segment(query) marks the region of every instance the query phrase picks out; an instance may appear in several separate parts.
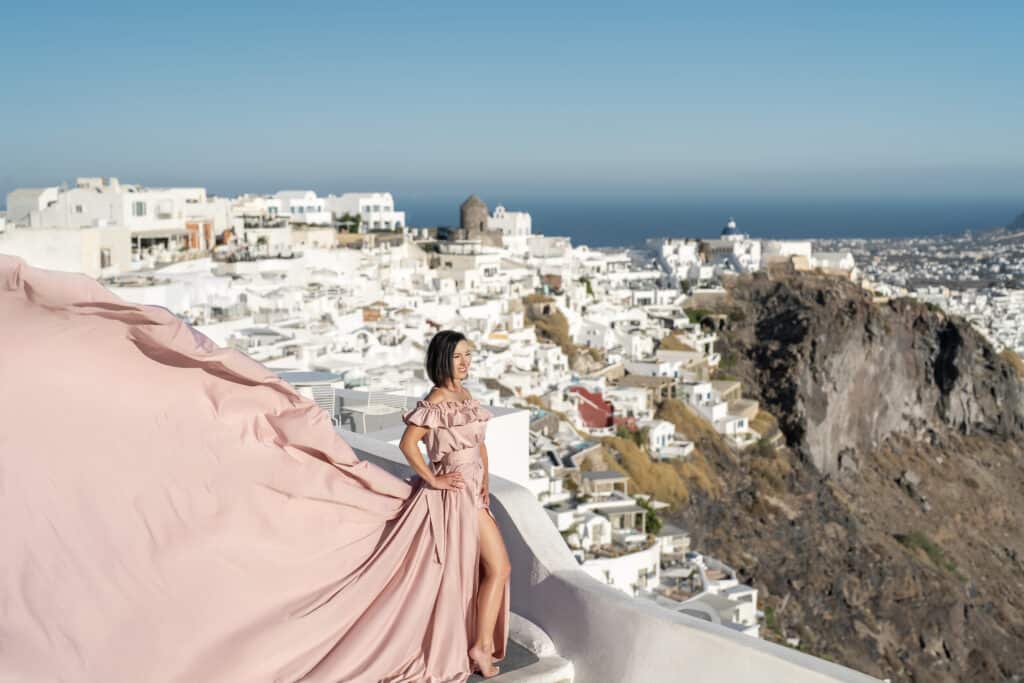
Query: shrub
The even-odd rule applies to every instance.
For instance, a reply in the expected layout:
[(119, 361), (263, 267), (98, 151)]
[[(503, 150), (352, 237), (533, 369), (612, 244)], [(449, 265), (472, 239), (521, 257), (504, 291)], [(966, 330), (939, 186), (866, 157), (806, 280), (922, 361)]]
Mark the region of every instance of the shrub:
[(735, 368), (737, 361), (736, 355), (731, 352), (727, 351), (722, 353), (718, 367), (718, 371), (729, 371)]
[(763, 458), (769, 458), (775, 456), (775, 448), (772, 444), (770, 439), (762, 436), (751, 448), (753, 455)]
[(784, 491), (787, 487), (786, 481), (792, 471), (789, 462), (777, 452), (765, 457), (756, 457), (749, 462), (749, 466), (751, 475), (773, 491)]
[(913, 531), (906, 534), (894, 534), (894, 538), (905, 547), (912, 551), (921, 551), (935, 567), (949, 572), (962, 579), (964, 578), (960, 573), (955, 563), (945, 555), (944, 551), (923, 532), (919, 531)]
[(696, 308), (694, 309), (684, 309), (684, 311), (687, 315), (691, 323), (699, 323), (704, 318), (711, 314), (711, 310)]
[(641, 449), (646, 446), (649, 432), (648, 428), (641, 428), (634, 431), (631, 431), (621, 424), (616, 430), (616, 437), (622, 439), (629, 440), (636, 444)]

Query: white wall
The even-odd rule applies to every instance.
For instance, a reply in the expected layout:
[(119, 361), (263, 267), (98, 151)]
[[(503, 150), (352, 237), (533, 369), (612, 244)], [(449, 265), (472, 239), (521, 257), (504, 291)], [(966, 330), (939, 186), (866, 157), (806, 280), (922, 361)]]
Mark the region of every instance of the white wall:
[(108, 287), (109, 290), (125, 300), (130, 302), (148, 305), (157, 305), (166, 308), (176, 315), (187, 313), (194, 304), (189, 286), (184, 283), (172, 282), (164, 284), (145, 287)]
[(29, 225), (31, 212), (43, 209), (52, 201), (57, 199), (59, 192), (59, 188), (55, 186), (44, 188), (21, 188), (8, 193), (6, 200), (8, 222), (12, 225)]
[(644, 571), (654, 572), (647, 580), (647, 588), (652, 588), (659, 583), (660, 569), (660, 557), (661, 551), (660, 544), (655, 544), (644, 550), (614, 558), (599, 558), (586, 560), (582, 566), (585, 571), (601, 583), (606, 583), (630, 596), (634, 596), (638, 588), (644, 588), (637, 585), (639, 572)]
[(763, 254), (766, 256), (803, 256), (810, 259), (812, 248), (811, 242), (804, 240), (765, 240), (763, 243)]
[[(94, 278), (109, 274), (115, 274), (128, 271), (131, 265), (131, 248), (129, 230), (122, 228), (9, 228), (0, 234), (0, 252), (23, 257), (30, 265), (46, 269), (83, 273)], [(111, 266), (108, 270), (101, 270), (101, 250), (105, 248), (110, 250)]]
[(336, 246), (337, 242), (337, 230), (332, 226), (325, 226), (318, 228), (295, 228), (291, 230), (291, 242), (293, 246), (313, 248), (328, 248)]
[(119, 223), (120, 213), (117, 193), (109, 192), (99, 193), (92, 189), (73, 188), (59, 194), (52, 206), (47, 206), (32, 212), (30, 220), (32, 227), (90, 227), (101, 223), (114, 224)]

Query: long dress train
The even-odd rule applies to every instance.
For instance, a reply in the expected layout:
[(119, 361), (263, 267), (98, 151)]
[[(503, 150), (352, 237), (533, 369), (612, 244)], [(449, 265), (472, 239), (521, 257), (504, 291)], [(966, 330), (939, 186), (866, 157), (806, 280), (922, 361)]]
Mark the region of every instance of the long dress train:
[[(407, 482), (358, 457), (332, 427), (326, 413), (262, 365), (235, 349), (222, 348), (163, 308), (127, 303), (87, 276), (32, 267), (19, 258), (0, 254), (0, 681), (372, 681), (441, 683), (467, 679), (470, 665), (466, 652), (474, 631), (478, 549), (476, 507), (468, 497)], [(481, 439), (488, 414), (478, 404), (416, 409), (404, 417), (438, 417), (466, 424)], [(495, 634), (496, 656), (504, 656), (508, 618), (507, 585)], [(436, 468), (474, 468), (464, 447), (433, 463)]]

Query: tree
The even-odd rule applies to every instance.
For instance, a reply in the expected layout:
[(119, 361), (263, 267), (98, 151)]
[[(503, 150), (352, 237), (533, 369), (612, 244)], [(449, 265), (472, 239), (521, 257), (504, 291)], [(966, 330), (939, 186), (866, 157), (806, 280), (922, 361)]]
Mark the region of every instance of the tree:
[(339, 220), (339, 231), (343, 230), (352, 233), (359, 233), (362, 220), (361, 215), (357, 213), (355, 214), (345, 213)]
[(616, 430), (616, 437), (631, 441), (641, 448), (647, 447), (649, 436), (649, 428), (645, 427), (630, 431), (625, 425), (620, 424)]
[(656, 535), (662, 530), (663, 523), (660, 517), (650, 503), (650, 499), (637, 496), (634, 499), (638, 506), (644, 508), (646, 512), (645, 519), (645, 533)]

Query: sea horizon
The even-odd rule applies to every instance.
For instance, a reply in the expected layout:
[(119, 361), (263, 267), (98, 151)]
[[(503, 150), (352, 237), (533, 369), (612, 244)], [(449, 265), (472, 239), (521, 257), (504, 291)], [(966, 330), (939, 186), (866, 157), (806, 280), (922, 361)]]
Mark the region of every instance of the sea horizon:
[[(599, 247), (639, 247), (649, 238), (712, 238), (718, 236), (729, 217), (737, 221), (739, 231), (760, 239), (898, 239), (977, 232), (1004, 227), (1024, 212), (1024, 198), (990, 197), (939, 198), (921, 197), (782, 197), (766, 195), (757, 197), (728, 197), (717, 195), (702, 197), (629, 196), (622, 199), (597, 196), (478, 192), (492, 213), (499, 204), (509, 211), (525, 211), (531, 214), (533, 233), (572, 238), (573, 243)], [(458, 226), (459, 207), (468, 195), (406, 192), (393, 190), (396, 209), (406, 212), (406, 224), (413, 227)], [(208, 187), (211, 196), (230, 197), (245, 191), (225, 192)], [(273, 195), (274, 191), (256, 189), (252, 191)], [(318, 196), (330, 194), (317, 187)]]
[[(669, 237), (711, 238), (717, 236), (730, 216), (736, 220), (740, 232), (763, 239), (910, 238), (988, 230), (1005, 226), (1024, 210), (1024, 198), (975, 198), (953, 199), (910, 198), (678, 198), (636, 198), (622, 199), (480, 194), (491, 212), (500, 204), (510, 211), (526, 211), (531, 214), (534, 233), (569, 236), (574, 243), (600, 247), (642, 246), (648, 238)], [(466, 197), (409, 196), (396, 193), (396, 208), (406, 211), (407, 223), (414, 227), (459, 225), (459, 205)]]

